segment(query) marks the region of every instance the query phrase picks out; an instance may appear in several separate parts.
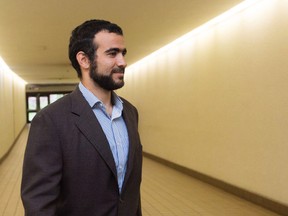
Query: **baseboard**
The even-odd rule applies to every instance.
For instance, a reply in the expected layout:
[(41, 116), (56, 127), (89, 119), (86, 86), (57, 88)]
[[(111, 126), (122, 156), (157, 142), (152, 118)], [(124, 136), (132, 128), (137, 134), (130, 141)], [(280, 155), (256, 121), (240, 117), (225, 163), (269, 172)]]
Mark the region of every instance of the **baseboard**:
[(26, 126), (26, 124), (25, 124), (16, 138), (8, 150), (0, 159), (0, 166), (2, 163), (7, 157), (10, 153), (16, 143), (17, 142), (19, 138)]
[(180, 165), (174, 163), (154, 155), (146, 152), (143, 152), (144, 157), (146, 157), (177, 170), (188, 175), (207, 183), (223, 190), (227, 192), (235, 195), (253, 203), (270, 210), (276, 213), (284, 216), (288, 216), (288, 206), (272, 200), (261, 196), (257, 194), (248, 191), (220, 180), (209, 176), (204, 174), (190, 169)]

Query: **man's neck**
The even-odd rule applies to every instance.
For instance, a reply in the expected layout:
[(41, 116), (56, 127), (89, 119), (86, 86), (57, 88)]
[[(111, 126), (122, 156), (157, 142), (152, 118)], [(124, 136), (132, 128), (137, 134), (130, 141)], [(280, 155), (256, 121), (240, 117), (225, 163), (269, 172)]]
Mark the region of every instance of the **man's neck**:
[(106, 109), (107, 114), (110, 116), (112, 115), (113, 106), (112, 99), (112, 91), (111, 91), (104, 89), (97, 84), (91, 81), (87, 81), (81, 80), (82, 84), (91, 92), (103, 103)]

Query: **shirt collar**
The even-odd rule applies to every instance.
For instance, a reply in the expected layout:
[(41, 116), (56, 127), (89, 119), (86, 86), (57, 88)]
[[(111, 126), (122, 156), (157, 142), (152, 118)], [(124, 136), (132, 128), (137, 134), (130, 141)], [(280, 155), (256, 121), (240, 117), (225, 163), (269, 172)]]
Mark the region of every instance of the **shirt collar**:
[[(82, 84), (82, 82), (79, 83), (79, 88), (84, 97), (92, 109), (96, 104), (101, 103), (102, 103), (97, 97)], [(123, 108), (123, 102), (119, 96), (113, 91), (112, 94), (113, 106), (114, 106), (118, 107), (116, 108), (122, 110)]]

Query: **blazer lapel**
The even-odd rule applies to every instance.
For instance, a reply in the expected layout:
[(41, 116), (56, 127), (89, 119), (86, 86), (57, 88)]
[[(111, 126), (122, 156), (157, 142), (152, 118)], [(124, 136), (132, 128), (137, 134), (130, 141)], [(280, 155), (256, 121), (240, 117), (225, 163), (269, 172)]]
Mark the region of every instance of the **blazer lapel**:
[(127, 129), (129, 138), (129, 151), (128, 155), (127, 168), (123, 185), (124, 188), (125, 184), (129, 178), (130, 175), (134, 165), (133, 161), (134, 161), (135, 152), (137, 141), (137, 137), (138, 136), (134, 135), (138, 133), (137, 129), (137, 125), (134, 125), (136, 124), (132, 122), (135, 122), (134, 115), (132, 115), (130, 114), (128, 109), (125, 105), (125, 102), (124, 104), (123, 113), (123, 117), (126, 124)]
[(76, 125), (82, 133), (90, 142), (95, 148), (101, 156), (113, 173), (117, 180), (117, 175), (116, 168), (112, 153), (107, 139), (103, 131), (101, 126), (91, 108), (83, 96), (81, 92), (78, 87), (70, 94), (72, 99), (72, 108), (71, 110), (73, 114), (74, 121)]

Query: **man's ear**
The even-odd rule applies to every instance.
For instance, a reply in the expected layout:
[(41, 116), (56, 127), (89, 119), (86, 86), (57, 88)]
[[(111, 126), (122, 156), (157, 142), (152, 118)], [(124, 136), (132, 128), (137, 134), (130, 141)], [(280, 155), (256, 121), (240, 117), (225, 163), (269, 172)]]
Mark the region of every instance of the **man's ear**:
[(87, 69), (89, 69), (90, 65), (90, 62), (88, 57), (83, 51), (79, 51), (76, 55), (76, 58), (80, 66), (80, 68)]

